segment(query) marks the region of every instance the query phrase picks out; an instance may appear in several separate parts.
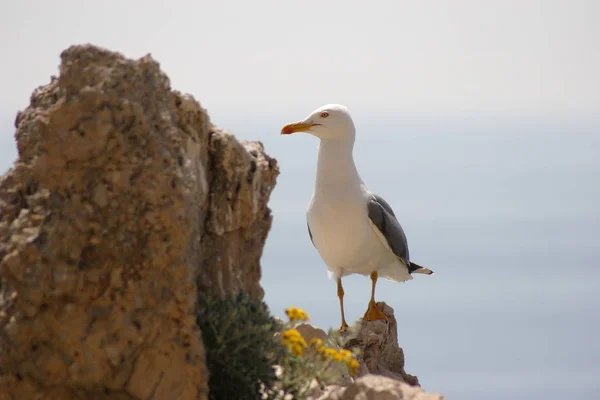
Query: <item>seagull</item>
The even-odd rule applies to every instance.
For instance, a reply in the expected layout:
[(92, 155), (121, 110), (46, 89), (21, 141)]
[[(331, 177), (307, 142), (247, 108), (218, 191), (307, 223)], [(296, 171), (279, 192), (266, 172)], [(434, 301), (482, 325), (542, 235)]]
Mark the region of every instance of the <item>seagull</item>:
[(406, 236), (390, 205), (381, 197), (371, 192), (361, 178), (354, 162), (353, 153), (356, 131), (353, 121), (346, 107), (336, 104), (331, 104), (318, 108), (303, 120), (285, 125), (281, 131), (282, 136), (300, 132), (308, 133), (320, 139), (315, 186), (307, 211), (307, 223), (310, 239), (327, 266), (329, 275), (337, 278), (337, 293), (340, 305), (342, 323), (340, 332), (348, 327), (344, 315), (342, 277), (352, 274), (369, 275), (372, 282), (371, 297), (363, 321), (387, 320), (385, 314), (379, 310), (375, 301), (375, 288), (379, 277), (398, 282), (411, 281), (413, 273), (432, 275), (433, 271), (410, 261)]

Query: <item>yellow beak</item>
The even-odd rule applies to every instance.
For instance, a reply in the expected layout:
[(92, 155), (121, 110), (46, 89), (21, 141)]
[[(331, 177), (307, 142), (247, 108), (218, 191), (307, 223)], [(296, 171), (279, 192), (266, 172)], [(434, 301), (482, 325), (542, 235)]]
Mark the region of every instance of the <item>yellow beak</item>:
[(301, 132), (305, 132), (309, 130), (311, 127), (321, 124), (309, 123), (296, 122), (285, 125), (282, 129), (281, 132), (282, 135), (293, 134), (291, 133)]

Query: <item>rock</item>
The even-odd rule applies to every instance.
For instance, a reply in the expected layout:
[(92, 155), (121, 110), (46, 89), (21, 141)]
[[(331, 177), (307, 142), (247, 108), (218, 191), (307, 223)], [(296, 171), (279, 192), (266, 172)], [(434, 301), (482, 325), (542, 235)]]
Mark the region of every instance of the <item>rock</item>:
[(426, 393), (418, 387), (409, 385), (403, 382), (387, 377), (369, 374), (359, 378), (353, 383), (346, 388), (342, 388), (335, 386), (330, 387), (319, 400), (417, 400), (442, 400), (445, 398), (439, 394), (433, 393)]
[(343, 395), (346, 390), (346, 387), (338, 385), (329, 385), (324, 388), (318, 395), (309, 399), (318, 400), (337, 400), (341, 399)]
[(260, 259), (266, 238), (271, 226), (272, 218), (267, 202), (279, 171), (276, 160), (266, 155), (260, 142), (238, 142), (234, 136), (215, 128), (210, 135), (207, 176), (210, 187), (206, 211), (205, 231), (202, 237), (201, 249), (202, 259), (198, 282), (200, 295), (221, 297), (241, 291), (262, 299), (264, 293), (259, 283), (261, 276)]
[(320, 339), (326, 342), (327, 338), (327, 334), (321, 329), (310, 324), (306, 323), (303, 323), (296, 326), (296, 328), (308, 344), (312, 339)]
[(406, 373), (404, 366), (405, 362), (403, 349), (399, 347), (397, 337), (397, 323), (395, 318), (393, 309), (383, 302), (378, 302), (377, 306), (388, 317), (387, 321), (378, 320), (369, 322), (363, 321), (356, 335), (345, 344), (347, 349), (358, 348), (360, 352), (361, 356), (359, 360), (361, 364), (358, 375), (374, 374), (384, 376), (395, 379), (413, 386), (419, 386), (419, 382), (417, 377)]
[(194, 315), (204, 300), (243, 291), (261, 298), (259, 259), (272, 217), (266, 204), (278, 173), (277, 162), (266, 155), (260, 143), (238, 142), (233, 136), (214, 127), (204, 109), (191, 97), (171, 90), (168, 79), (149, 55), (135, 61), (102, 49), (88, 45), (71, 47), (61, 54), (60, 76), (34, 91), (29, 107), (16, 118), (19, 158), (14, 167), (0, 179), (0, 270), (2, 285), (0, 300), (0, 399), (207, 399), (208, 387), (202, 340)]
[[(397, 325), (393, 309), (383, 302), (378, 302), (377, 307), (386, 314), (388, 321), (360, 322), (341, 334), (345, 341), (345, 348), (351, 350), (359, 350), (360, 369), (354, 378), (340, 384), (330, 385), (312, 393), (309, 399), (314, 400), (395, 400), (400, 399), (423, 400), (442, 400), (443, 396), (433, 393), (426, 393), (420, 387), (417, 377), (407, 374), (404, 369), (404, 354), (397, 341)], [(308, 324), (304, 324), (302, 335), (319, 335), (323, 331)]]

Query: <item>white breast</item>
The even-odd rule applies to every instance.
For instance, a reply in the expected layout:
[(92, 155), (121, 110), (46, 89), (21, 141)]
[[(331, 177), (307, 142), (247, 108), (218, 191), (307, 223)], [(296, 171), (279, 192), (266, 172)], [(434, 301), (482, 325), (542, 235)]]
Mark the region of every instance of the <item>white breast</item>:
[(389, 253), (372, 230), (367, 212), (366, 197), (349, 196), (345, 198), (341, 196), (335, 199), (330, 199), (324, 196), (314, 197), (309, 206), (307, 217), (311, 232), (313, 241), (319, 253), (329, 268), (333, 271), (336, 276), (342, 276), (350, 273), (369, 274), (381, 266), (382, 256)]

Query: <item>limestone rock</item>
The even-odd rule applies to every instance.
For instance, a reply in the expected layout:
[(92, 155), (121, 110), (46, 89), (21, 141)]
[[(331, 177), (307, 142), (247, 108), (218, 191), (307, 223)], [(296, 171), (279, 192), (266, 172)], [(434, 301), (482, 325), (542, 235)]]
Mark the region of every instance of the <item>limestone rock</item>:
[(359, 378), (353, 383), (346, 388), (331, 386), (319, 400), (419, 400), (442, 400), (445, 398), (439, 394), (433, 393), (425, 393), (420, 387), (412, 386), (400, 381), (387, 377), (369, 374)]
[[(424, 392), (420, 387), (417, 377), (406, 373), (404, 369), (404, 354), (397, 341), (397, 325), (393, 309), (382, 301), (376, 305), (387, 317), (387, 321), (359, 322), (341, 334), (345, 340), (345, 348), (351, 350), (358, 349), (360, 366), (358, 373), (354, 378), (336, 385), (329, 385), (322, 389), (313, 391), (309, 397), (312, 400), (395, 400), (400, 399), (423, 400), (443, 400), (442, 395)], [(308, 324), (303, 324), (297, 327), (305, 339), (325, 335), (323, 331)]]
[(266, 155), (260, 142), (239, 142), (231, 134), (215, 128), (210, 134), (207, 175), (210, 188), (206, 206), (205, 232), (202, 236), (201, 247), (202, 259), (199, 280), (199, 295), (224, 297), (225, 295), (242, 291), (261, 299), (264, 293), (259, 283), (261, 276), (260, 259), (265, 241), (271, 226), (272, 218), (267, 202), (279, 171), (276, 160)]
[(325, 342), (327, 339), (327, 334), (321, 329), (310, 324), (306, 323), (303, 323), (296, 326), (296, 328), (308, 344), (312, 339), (320, 339)]
[(377, 307), (388, 317), (387, 321), (378, 320), (369, 322), (363, 321), (358, 331), (357, 335), (348, 341), (345, 347), (349, 349), (357, 347), (360, 351), (361, 357), (360, 361), (361, 365), (358, 376), (362, 376), (368, 374), (374, 374), (384, 376), (401, 381), (413, 386), (418, 386), (419, 382), (417, 377), (406, 373), (404, 368), (405, 362), (403, 349), (399, 347), (397, 337), (397, 323), (395, 318), (393, 309), (383, 302), (378, 302)]
[(61, 54), (60, 76), (34, 91), (29, 107), (16, 118), (19, 158), (14, 167), (0, 179), (0, 270), (2, 285), (0, 300), (0, 399), (206, 399), (208, 390), (201, 335), (194, 319), (199, 300), (244, 291), (261, 298), (259, 259), (272, 217), (266, 203), (278, 174), (277, 162), (266, 155), (260, 143), (242, 143), (212, 125), (206, 112), (192, 97), (170, 90), (169, 81), (150, 55), (134, 61), (95, 46), (73, 46)]

